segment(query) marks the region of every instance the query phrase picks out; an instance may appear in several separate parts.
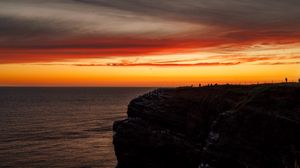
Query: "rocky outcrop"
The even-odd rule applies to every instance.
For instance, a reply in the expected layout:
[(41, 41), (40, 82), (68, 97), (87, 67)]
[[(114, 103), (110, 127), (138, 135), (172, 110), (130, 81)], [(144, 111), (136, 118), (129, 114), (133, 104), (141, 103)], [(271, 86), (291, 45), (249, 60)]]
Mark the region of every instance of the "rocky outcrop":
[(193, 88), (159, 89), (146, 94), (131, 101), (128, 107), (128, 118), (114, 123), (114, 134), (113, 141), (118, 162), (117, 168), (183, 168), (228, 168), (299, 168), (300, 162), (300, 85), (294, 84), (277, 84), (275, 85), (261, 85), (239, 86), (227, 85)]

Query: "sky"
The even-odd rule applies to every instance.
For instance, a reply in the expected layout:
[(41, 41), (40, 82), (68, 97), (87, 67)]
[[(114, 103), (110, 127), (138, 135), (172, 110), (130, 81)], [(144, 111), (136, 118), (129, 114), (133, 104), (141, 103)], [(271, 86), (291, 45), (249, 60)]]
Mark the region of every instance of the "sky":
[(0, 0), (0, 86), (178, 86), (202, 83), (246, 83), (282, 82), (286, 77), (291, 81), (298, 81), (300, 74), (300, 0), (294, 0), (150, 0), (50, 0)]

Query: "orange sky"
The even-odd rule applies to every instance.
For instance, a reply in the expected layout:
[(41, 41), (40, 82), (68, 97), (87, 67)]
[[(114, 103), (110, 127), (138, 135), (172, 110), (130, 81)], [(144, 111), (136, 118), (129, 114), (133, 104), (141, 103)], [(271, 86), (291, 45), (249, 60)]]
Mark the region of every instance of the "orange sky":
[[(4, 64), (0, 66), (0, 81), (1, 85), (16, 86), (178, 86), (195, 84), (193, 85), (212, 83), (245, 83), (282, 82), (286, 76), (291, 81), (296, 81), (300, 75), (299, 64), (279, 64), (276, 60), (273, 65), (268, 65), (263, 61), (261, 61), (262, 65), (261, 65), (255, 61), (255, 63), (250, 62), (233, 65), (193, 65), (193, 61), (188, 61), (187, 65), (177, 66), (171, 65), (167, 66), (155, 65), (154, 66), (144, 65), (131, 66), (128, 62), (123, 66), (104, 66), (95, 64), (83, 66), (77, 66), (76, 63), (85, 64), (85, 62), (106, 62), (100, 58), (100, 60), (94, 59), (93, 61), (89, 60), (72, 61), (55, 63), (39, 64), (34, 63), (18, 64)], [(159, 55), (152, 58), (158, 59)], [(187, 53), (185, 57), (190, 56)]]
[(102, 1), (93, 0), (63, 1), (47, 1), (40, 3), (36, 0), (25, 2), (14, 0), (2, 0), (0, 4), (0, 86), (178, 86), (202, 83), (245, 83), (282, 82), (286, 76), (291, 81), (297, 81), (300, 77), (300, 12), (293, 0), (277, 1), (262, 0), (258, 1), (243, 1), (238, 2), (233, 0), (221, 1), (193, 1), (175, 0), (171, 2), (155, 0), (151, 1), (142, 0), (138, 1), (134, 0), (124, 2), (120, 0)]

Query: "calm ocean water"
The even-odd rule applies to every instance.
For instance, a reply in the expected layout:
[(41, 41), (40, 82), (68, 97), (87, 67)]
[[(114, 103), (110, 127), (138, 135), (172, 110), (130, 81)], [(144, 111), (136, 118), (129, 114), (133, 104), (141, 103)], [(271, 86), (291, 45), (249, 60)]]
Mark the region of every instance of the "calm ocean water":
[(78, 168), (82, 167), (103, 168), (111, 168), (115, 167), (116, 163), (112, 142), (112, 125), (113, 121), (126, 117), (127, 105), (131, 99), (153, 89), (149, 88), (0, 88), (0, 167), (24, 167), (28, 168), (39, 167), (55, 167)]

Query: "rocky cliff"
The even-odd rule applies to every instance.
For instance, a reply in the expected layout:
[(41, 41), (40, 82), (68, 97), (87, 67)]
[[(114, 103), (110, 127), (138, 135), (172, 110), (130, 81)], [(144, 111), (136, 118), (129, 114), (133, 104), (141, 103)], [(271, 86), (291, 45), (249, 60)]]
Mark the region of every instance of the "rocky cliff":
[(261, 85), (239, 86), (227, 85), (193, 88), (159, 89), (146, 94), (131, 101), (128, 107), (128, 118), (114, 123), (114, 134), (113, 141), (118, 162), (117, 168), (215, 168), (299, 168), (300, 162), (300, 84), (275, 84), (273, 85)]

